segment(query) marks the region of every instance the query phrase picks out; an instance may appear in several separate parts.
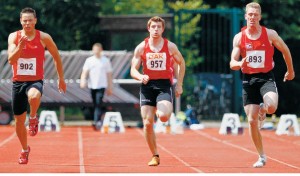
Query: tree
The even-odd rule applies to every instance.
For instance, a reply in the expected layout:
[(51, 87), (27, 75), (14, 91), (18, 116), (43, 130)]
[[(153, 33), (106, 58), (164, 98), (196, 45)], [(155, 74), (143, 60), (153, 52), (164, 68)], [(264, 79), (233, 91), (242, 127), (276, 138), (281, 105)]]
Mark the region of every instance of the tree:
[(26, 1), (6, 1), (5, 3), (1, 0), (0, 13), (0, 19), (1, 23), (0, 30), (1, 34), (0, 36), (1, 46), (2, 50), (7, 48), (7, 38), (10, 33), (21, 28), (19, 21), (19, 13), (23, 7), (31, 7), (36, 10), (38, 19), (37, 28), (50, 34), (54, 39), (60, 50), (83, 49), (90, 49), (94, 39), (98, 38), (102, 34), (97, 33), (99, 27), (98, 25), (98, 14), (100, 10), (100, 0), (83, 1), (79, 0), (52, 0), (54, 1), (40, 0), (38, 1), (32, 0)]
[[(276, 50), (274, 55), (275, 63), (274, 73), (277, 84), (278, 90), (280, 97), (277, 114), (289, 113), (293, 113), (300, 114), (300, 110), (297, 106), (300, 102), (298, 98), (300, 95), (299, 91), (300, 85), (300, 79), (298, 75), (300, 74), (300, 64), (297, 60), (300, 56), (299, 49), (300, 51), (300, 23), (299, 19), (300, 11), (299, 12), (300, 5), (299, 0), (256, 0), (256, 2), (260, 3), (262, 10), (262, 17), (261, 24), (277, 31), (277, 32), (286, 43), (290, 49), (293, 59), (294, 67), (296, 76), (294, 80), (290, 82), (282, 83), (283, 77), (286, 71), (286, 67), (282, 56), (280, 52)], [(203, 0), (213, 8), (230, 8), (234, 7), (245, 8), (245, 4), (252, 2), (252, 0), (232, 1), (219, 1)]]

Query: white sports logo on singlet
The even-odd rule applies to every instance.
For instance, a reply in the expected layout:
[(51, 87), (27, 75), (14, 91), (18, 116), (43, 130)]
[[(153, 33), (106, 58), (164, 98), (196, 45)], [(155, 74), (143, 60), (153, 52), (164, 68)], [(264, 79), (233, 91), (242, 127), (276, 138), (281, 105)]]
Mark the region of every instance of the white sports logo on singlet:
[(247, 59), (246, 58), (247, 65), (248, 67), (253, 68), (264, 68), (265, 64), (265, 51), (263, 50), (255, 50), (251, 51), (247, 51), (246, 53)]
[(146, 56), (146, 61), (147, 69), (152, 70), (166, 70), (166, 57), (167, 59), (166, 53), (147, 53)]
[(17, 62), (17, 75), (28, 75), (35, 76), (36, 74), (36, 58), (19, 58)]

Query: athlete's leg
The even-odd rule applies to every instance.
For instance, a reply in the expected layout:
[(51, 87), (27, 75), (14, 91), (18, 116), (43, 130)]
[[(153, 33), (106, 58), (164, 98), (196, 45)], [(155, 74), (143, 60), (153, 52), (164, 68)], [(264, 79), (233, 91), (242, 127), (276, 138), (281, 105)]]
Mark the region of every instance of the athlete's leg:
[(33, 87), (32, 87), (28, 90), (27, 97), (28, 95), (28, 100), (30, 107), (30, 118), (35, 118), (39, 107), (40, 106), (41, 96), (41, 92), (37, 89)]
[(16, 133), (20, 142), (22, 146), (23, 151), (28, 149), (27, 140), (27, 131), (25, 126), (26, 116), (26, 112), (22, 113), (24, 114), (18, 115), (14, 115), (15, 123)]
[(263, 145), (262, 142), (262, 138), (259, 129), (258, 121), (258, 117), (259, 105), (251, 104), (249, 104), (244, 107), (246, 114), (248, 118), (249, 128), (249, 133), (254, 144), (259, 154), (260, 155), (264, 155)]
[(159, 119), (163, 122), (167, 122), (169, 119), (173, 111), (173, 105), (170, 101), (164, 100), (157, 102), (157, 107), (156, 114)]
[(32, 88), (29, 88), (28, 93), (27, 91), (28, 101), (30, 106), (30, 110), (29, 127), (29, 132), (30, 136), (35, 136), (38, 132), (38, 124), (39, 122), (36, 116), (37, 114), (38, 109), (40, 105), (41, 97), (42, 93), (41, 95), (41, 91), (34, 87), (30, 87)]
[(144, 105), (142, 106), (141, 107), (141, 115), (143, 119), (144, 128), (144, 132), (145, 138), (148, 144), (150, 150), (153, 156), (154, 155), (158, 155), (156, 142), (156, 138), (153, 127), (155, 112), (156, 108), (154, 106)]
[(258, 119), (258, 117), (259, 105), (253, 104), (249, 104), (244, 107), (248, 118), (249, 126), (249, 133), (254, 144), (259, 155), (258, 161), (253, 164), (253, 167), (263, 167), (265, 164), (267, 159), (265, 154), (264, 151), (263, 146), (262, 137), (259, 130)]
[(278, 104), (278, 93), (277, 93), (270, 91), (271, 92), (267, 92), (263, 97), (263, 106), (260, 111), (261, 111), (261, 113), (273, 114), (277, 110)]

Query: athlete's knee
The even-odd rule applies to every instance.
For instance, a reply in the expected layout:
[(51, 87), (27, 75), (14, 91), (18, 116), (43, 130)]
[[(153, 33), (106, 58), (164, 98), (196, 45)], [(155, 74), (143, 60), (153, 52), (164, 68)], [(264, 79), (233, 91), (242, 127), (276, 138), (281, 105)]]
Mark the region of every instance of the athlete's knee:
[(256, 118), (257, 119), (252, 118), (248, 118), (248, 122), (250, 127), (257, 127), (258, 125), (258, 119)]
[(34, 93), (28, 94), (28, 99), (29, 103), (35, 103), (40, 101), (40, 94), (36, 92), (32, 92)]
[(15, 123), (16, 127), (20, 127), (24, 126), (25, 128), (26, 114), (22, 114), (22, 115), (15, 116)]
[(153, 131), (153, 121), (148, 118), (144, 118), (143, 122), (144, 126), (144, 130), (147, 131)]
[(159, 111), (158, 113), (157, 111), (157, 117), (163, 122), (167, 122), (169, 119), (171, 115), (171, 113), (167, 113)]
[(271, 114), (275, 113), (275, 112), (277, 109), (278, 104), (276, 98), (272, 98), (268, 95), (267, 94), (264, 98), (264, 102), (265, 106), (266, 109), (268, 114)]
[(275, 113), (277, 109), (277, 105), (273, 104), (269, 104), (271, 105), (267, 105), (266, 109), (267, 107), (267, 113), (270, 114), (274, 114)]

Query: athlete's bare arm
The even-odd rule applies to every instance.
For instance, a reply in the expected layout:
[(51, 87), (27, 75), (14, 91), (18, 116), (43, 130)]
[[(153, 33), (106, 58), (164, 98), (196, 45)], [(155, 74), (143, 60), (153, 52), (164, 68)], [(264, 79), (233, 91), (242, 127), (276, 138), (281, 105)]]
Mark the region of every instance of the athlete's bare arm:
[(243, 63), (245, 63), (245, 59), (247, 58), (244, 58), (240, 61), (239, 62), (240, 58), (240, 47), (239, 47), (241, 40), (241, 32), (237, 34), (236, 34), (233, 40), (233, 47), (231, 55), (230, 68), (233, 70), (240, 70), (242, 66)]
[(24, 46), (28, 40), (29, 39), (25, 36), (22, 36), (19, 41), (17, 46), (15, 43), (15, 41), (17, 36), (17, 32), (13, 32), (15, 33), (11, 33), (8, 38), (8, 60), (9, 64), (13, 65), (19, 58), (21, 53)]
[(176, 90), (175, 89), (176, 96), (178, 96), (182, 94), (183, 92), (182, 86), (185, 73), (185, 61), (181, 53), (178, 49), (176, 45), (174, 43), (170, 42), (168, 42), (168, 47), (171, 55), (174, 59), (174, 61), (178, 64), (177, 69), (175, 69), (175, 71), (178, 70), (176, 74), (177, 75), (177, 79)]
[(57, 72), (59, 81), (58, 82), (59, 90), (65, 92), (66, 92), (66, 85), (64, 79), (64, 73), (61, 58), (59, 54), (58, 49), (56, 45), (50, 35), (46, 33), (42, 32), (41, 33), (41, 38), (42, 42), (48, 50), (52, 56), (53, 57)]
[(272, 43), (282, 54), (285, 61), (287, 67), (287, 71), (284, 77), (284, 81), (286, 80), (290, 80), (294, 79), (295, 75), (293, 66), (292, 57), (290, 51), (288, 47), (282, 39), (275, 30), (269, 29), (267, 29), (269, 39), (270, 39)]
[(141, 65), (141, 57), (144, 51), (145, 42), (143, 41), (136, 47), (134, 53), (131, 63), (131, 69), (130, 71), (131, 77), (139, 81), (142, 81), (143, 84), (147, 84), (149, 80), (149, 76), (148, 75), (144, 75), (139, 72), (139, 69)]

